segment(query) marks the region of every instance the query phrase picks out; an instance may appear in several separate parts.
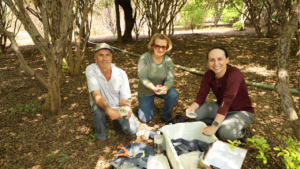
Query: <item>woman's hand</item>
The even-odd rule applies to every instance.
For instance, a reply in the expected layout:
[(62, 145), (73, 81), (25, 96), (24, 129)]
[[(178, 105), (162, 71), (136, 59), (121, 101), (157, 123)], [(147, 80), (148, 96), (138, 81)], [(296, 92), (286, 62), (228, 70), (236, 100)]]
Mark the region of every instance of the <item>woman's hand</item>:
[(154, 91), (156, 95), (162, 95), (167, 94), (168, 89), (169, 90), (168, 86), (164, 86), (163, 85), (162, 90), (161, 92), (158, 92), (158, 90)]
[(186, 109), (186, 113), (191, 112), (195, 113), (195, 109), (194, 109), (191, 107), (190, 107)]
[(218, 127), (214, 126), (207, 126), (209, 127), (205, 127), (202, 131), (203, 135), (210, 136), (214, 135), (218, 129)]

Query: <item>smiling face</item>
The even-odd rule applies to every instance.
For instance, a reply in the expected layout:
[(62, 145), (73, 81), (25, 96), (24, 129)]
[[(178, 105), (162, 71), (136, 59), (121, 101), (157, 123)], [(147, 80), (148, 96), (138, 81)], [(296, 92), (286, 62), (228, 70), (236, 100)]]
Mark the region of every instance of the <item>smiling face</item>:
[[(162, 48), (168, 45), (167, 42), (167, 40), (166, 39), (162, 39), (156, 38), (155, 40), (155, 44), (152, 46), (153, 50), (153, 55), (156, 57), (161, 57), (165, 54), (167, 50)], [(154, 45), (158, 45), (160, 47), (155, 47)]]
[(98, 50), (94, 56), (94, 58), (96, 62), (97, 63), (100, 70), (106, 69), (110, 68), (112, 59), (112, 54), (110, 50), (106, 49), (101, 49), (99, 50)]
[(216, 77), (219, 78), (223, 77), (226, 72), (227, 67), (227, 63), (229, 63), (229, 58), (226, 58), (225, 53), (223, 50), (217, 49), (213, 49), (213, 50), (209, 52), (208, 57), (208, 65), (210, 69), (214, 72)]

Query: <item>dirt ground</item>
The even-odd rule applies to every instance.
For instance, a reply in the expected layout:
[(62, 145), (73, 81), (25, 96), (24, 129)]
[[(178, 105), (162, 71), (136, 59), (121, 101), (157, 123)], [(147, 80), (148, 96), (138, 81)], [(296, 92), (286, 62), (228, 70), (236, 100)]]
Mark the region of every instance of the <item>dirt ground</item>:
[[(20, 104), (28, 105), (34, 101), (43, 105), (47, 91), (38, 81), (27, 74), (20, 67), (20, 63), (15, 53), (10, 49), (7, 54), (1, 56), (0, 69), (0, 137), (0, 168), (30, 168), (34, 169), (43, 168), (110, 168), (109, 161), (114, 159), (114, 154), (118, 152), (117, 145), (127, 146), (133, 143), (142, 143), (153, 147), (153, 141), (147, 138), (148, 131), (154, 131), (164, 125), (161, 119), (161, 113), (163, 106), (163, 100), (155, 99), (154, 114), (154, 119), (148, 124), (139, 123), (139, 130), (137, 134), (132, 136), (124, 134), (116, 127), (112, 121), (107, 120), (109, 146), (104, 149), (97, 149), (90, 135), (95, 133), (92, 124), (91, 109), (89, 104), (87, 84), (84, 72), (86, 66), (94, 62), (93, 57), (93, 45), (87, 51), (88, 58), (83, 63), (81, 68), (82, 74), (74, 77), (67, 75), (63, 76), (61, 88), (63, 113), (55, 117), (38, 107), (34, 113), (21, 114), (25, 111)], [(261, 39), (256, 36), (253, 28), (249, 28), (245, 31), (234, 31), (229, 27), (217, 27), (210, 31), (206, 29), (202, 32), (181, 34), (177, 34), (172, 37), (173, 48), (169, 55), (175, 64), (203, 71), (208, 70), (206, 54), (209, 49), (216, 46), (223, 46), (229, 51), (230, 63), (241, 70), (246, 80), (275, 86), (276, 80), (277, 63), (275, 53), (277, 39)], [(247, 130), (247, 139), (253, 136), (266, 138), (272, 150), (268, 152), (269, 156), (267, 164), (263, 164), (262, 159), (256, 159), (258, 151), (247, 144), (248, 151), (242, 169), (266, 168), (270, 169), (285, 168), (277, 154), (273, 149), (277, 145), (284, 146), (284, 142), (277, 137), (278, 135), (285, 136), (292, 136), (292, 131), (280, 106), (280, 101), (277, 93), (273, 90), (247, 86), (256, 114), (255, 120)], [(182, 113), (191, 104), (199, 89), (202, 76), (175, 68), (175, 79), (174, 86), (179, 92), (178, 101), (172, 114)], [(138, 84), (137, 67), (138, 57), (133, 56), (116, 50), (113, 57), (113, 63), (127, 72), (130, 84), (132, 96), (132, 108), (135, 115), (137, 115), (138, 104), (137, 97), (137, 88)], [(35, 46), (20, 43), (22, 52), (28, 64), (36, 71), (47, 77), (47, 69), (42, 57)], [(142, 54), (147, 51), (147, 38), (128, 44), (117, 44), (115, 38), (110, 37), (100, 38), (92, 37), (91, 42), (107, 42), (113, 46), (138, 54)], [(290, 59), (291, 67), (290, 88), (298, 89), (298, 79), (300, 70), (297, 66), (298, 58), (295, 57), (295, 51), (293, 51)], [(206, 101), (214, 101), (215, 97), (211, 92)], [(298, 107), (299, 98), (296, 94), (292, 96)]]

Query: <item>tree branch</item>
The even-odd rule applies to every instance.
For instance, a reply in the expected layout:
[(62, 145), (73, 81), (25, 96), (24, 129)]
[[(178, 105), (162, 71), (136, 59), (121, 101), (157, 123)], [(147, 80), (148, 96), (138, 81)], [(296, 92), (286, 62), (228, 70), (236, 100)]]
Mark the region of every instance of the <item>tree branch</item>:
[(18, 57), (20, 61), (20, 67), (26, 72), (30, 75), (36, 77), (41, 83), (44, 87), (48, 89), (48, 84), (46, 78), (45, 78), (41, 75), (37, 73), (31, 68), (28, 66), (18, 46), (13, 33), (6, 30), (0, 25), (0, 32), (1, 32), (7, 37), (8, 37), (11, 42), (13, 48), (15, 52), (16, 52)]

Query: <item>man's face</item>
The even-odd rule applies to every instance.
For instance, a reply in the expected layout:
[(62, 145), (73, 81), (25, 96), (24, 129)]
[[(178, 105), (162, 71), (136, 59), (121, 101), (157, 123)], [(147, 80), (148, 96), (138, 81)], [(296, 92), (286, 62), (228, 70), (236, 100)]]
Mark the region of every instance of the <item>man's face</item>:
[(105, 69), (109, 68), (112, 60), (112, 54), (110, 50), (106, 49), (100, 49), (102, 50), (98, 50), (94, 56), (94, 58), (100, 69)]

